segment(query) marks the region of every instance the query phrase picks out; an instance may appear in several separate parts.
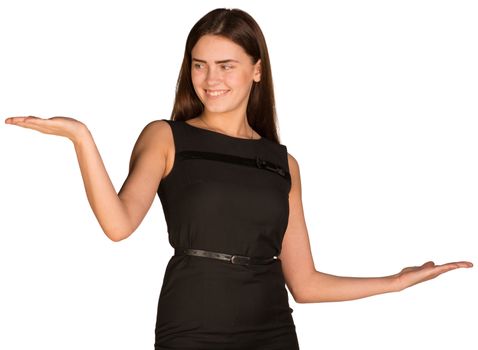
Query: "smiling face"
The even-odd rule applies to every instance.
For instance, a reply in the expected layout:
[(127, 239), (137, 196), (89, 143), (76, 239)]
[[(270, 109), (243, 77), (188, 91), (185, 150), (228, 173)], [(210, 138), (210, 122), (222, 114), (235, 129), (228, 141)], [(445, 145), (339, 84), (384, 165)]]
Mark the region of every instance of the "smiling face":
[(210, 113), (225, 113), (234, 112), (241, 113), (245, 115), (250, 91), (254, 81), (260, 81), (260, 60), (254, 64), (251, 57), (245, 52), (243, 48), (227, 38), (221, 36), (208, 34), (201, 37), (192, 50), (191, 75), (193, 86), (198, 97), (204, 105), (205, 112)]

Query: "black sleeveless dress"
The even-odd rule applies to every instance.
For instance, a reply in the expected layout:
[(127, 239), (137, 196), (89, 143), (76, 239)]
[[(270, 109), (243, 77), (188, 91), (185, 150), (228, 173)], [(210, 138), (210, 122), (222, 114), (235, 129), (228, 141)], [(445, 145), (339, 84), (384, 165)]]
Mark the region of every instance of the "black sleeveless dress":
[[(190, 248), (260, 258), (276, 257), (280, 254), (283, 237), (287, 227), (289, 214), (288, 197), (291, 184), (288, 166), (286, 146), (267, 139), (244, 139), (193, 126), (184, 121), (163, 119), (169, 123), (173, 133), (175, 148), (175, 160), (171, 172), (161, 181), (157, 192), (162, 204), (171, 246), (175, 248)], [(266, 265), (242, 265), (211, 258), (186, 255), (173, 255), (166, 268), (159, 298), (155, 334), (155, 350), (192, 349), (298, 350), (299, 346), (281, 265), (280, 258)]]

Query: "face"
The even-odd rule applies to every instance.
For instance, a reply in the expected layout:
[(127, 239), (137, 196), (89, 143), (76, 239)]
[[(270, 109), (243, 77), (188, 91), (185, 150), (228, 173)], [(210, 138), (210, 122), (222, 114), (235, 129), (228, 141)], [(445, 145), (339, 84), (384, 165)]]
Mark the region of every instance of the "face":
[(243, 48), (230, 40), (221, 36), (213, 35), (204, 35), (197, 42), (192, 51), (191, 74), (193, 86), (197, 95), (203, 104), (206, 111), (210, 113), (223, 113), (236, 111), (240, 113), (245, 113), (251, 88), (254, 81), (260, 81), (260, 60), (254, 65), (252, 59), (244, 50)]

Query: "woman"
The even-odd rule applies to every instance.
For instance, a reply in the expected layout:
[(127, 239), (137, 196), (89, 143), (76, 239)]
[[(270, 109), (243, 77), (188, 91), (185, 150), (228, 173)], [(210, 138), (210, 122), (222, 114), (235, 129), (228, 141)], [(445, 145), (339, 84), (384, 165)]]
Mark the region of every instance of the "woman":
[(168, 228), (170, 244), (176, 249), (166, 268), (158, 305), (155, 349), (299, 349), (285, 283), (297, 303), (351, 300), (401, 290), (457, 268), (471, 267), (472, 263), (464, 261), (439, 265), (429, 262), (417, 267), (407, 267), (394, 275), (375, 278), (355, 278), (335, 276), (317, 271), (314, 266), (302, 207), (299, 165), (280, 142), (277, 134), (272, 79), (266, 43), (258, 24), (246, 13), (239, 10), (216, 9), (207, 14), (194, 25), (188, 36), (171, 119), (156, 120), (148, 124), (140, 134), (132, 153), (129, 174), (118, 194), (113, 187), (92, 137), (86, 125), (72, 118), (56, 117), (45, 119), (34, 117), (15, 117), (5, 119), (7, 123), (69, 138), (74, 143), (89, 202), (105, 234), (114, 241), (124, 240), (134, 232), (148, 211), (157, 192), (161, 201)]

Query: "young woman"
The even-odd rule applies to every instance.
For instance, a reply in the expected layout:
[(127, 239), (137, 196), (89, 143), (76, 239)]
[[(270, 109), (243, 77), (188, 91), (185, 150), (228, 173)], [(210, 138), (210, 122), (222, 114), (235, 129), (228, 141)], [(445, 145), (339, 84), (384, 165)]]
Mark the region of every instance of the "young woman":
[(350, 300), (401, 290), (454, 269), (473, 266), (470, 262), (463, 261), (439, 265), (429, 262), (417, 267), (408, 267), (391, 276), (371, 278), (356, 278), (335, 276), (317, 271), (313, 262), (301, 199), (301, 183), (298, 163), (280, 142), (277, 132), (272, 79), (266, 42), (258, 25), (251, 16), (241, 10), (217, 9), (207, 14), (194, 25), (188, 36), (171, 119), (156, 120), (148, 124), (140, 134), (132, 152), (129, 174), (118, 194), (113, 186), (88, 128), (78, 120), (66, 117), (40, 118), (31, 116), (7, 118), (5, 122), (11, 124), (69, 138), (74, 144), (89, 202), (105, 234), (113, 241), (124, 240), (135, 231), (148, 211), (157, 192), (161, 201), (169, 234), (169, 240), (175, 251), (166, 268), (158, 305), (155, 349), (278, 349), (291, 350), (299, 348), (285, 284), (297, 303), (309, 303)]

